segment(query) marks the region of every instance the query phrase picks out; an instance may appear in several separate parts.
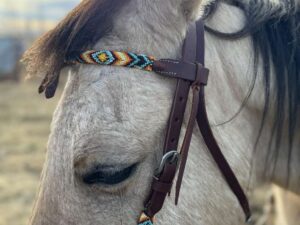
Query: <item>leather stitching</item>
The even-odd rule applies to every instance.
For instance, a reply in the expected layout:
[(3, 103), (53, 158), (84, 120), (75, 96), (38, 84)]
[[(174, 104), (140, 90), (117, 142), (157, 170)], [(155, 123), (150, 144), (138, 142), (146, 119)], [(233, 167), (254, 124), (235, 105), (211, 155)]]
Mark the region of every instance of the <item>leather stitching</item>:
[(177, 61), (173, 61), (165, 59), (161, 59), (160, 61), (162, 62), (166, 62), (174, 64), (179, 64), (179, 62)]
[(169, 72), (159, 71), (155, 71), (158, 73), (168, 75), (172, 75), (174, 76), (179, 75), (175, 72)]

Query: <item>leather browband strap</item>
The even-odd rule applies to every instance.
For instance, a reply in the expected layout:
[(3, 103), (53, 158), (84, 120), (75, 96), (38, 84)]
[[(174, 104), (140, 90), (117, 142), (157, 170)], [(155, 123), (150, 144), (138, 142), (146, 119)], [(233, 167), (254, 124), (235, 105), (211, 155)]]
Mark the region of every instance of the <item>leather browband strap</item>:
[[(160, 211), (167, 195), (171, 190), (173, 182), (179, 162), (180, 166), (176, 187), (176, 197), (175, 201), (177, 205), (182, 180), (192, 135), (194, 125), (196, 119), (206, 145), (227, 183), (237, 198), (246, 216), (246, 220), (250, 219), (251, 214), (247, 198), (236, 177), (220, 149), (210, 127), (207, 115), (205, 101), (205, 93), (204, 91), (208, 76), (208, 71), (204, 66), (204, 23), (200, 20), (190, 27), (183, 48), (183, 56), (182, 60), (173, 60), (165, 59), (154, 62), (153, 71), (159, 74), (172, 77), (179, 78), (177, 84), (175, 94), (167, 128), (164, 149), (164, 156), (159, 169), (154, 176), (149, 197), (145, 203), (145, 214), (152, 218), (156, 213)], [(180, 159), (177, 151), (179, 139), (189, 93), (191, 86), (193, 91), (192, 109), (184, 140), (180, 152)]]

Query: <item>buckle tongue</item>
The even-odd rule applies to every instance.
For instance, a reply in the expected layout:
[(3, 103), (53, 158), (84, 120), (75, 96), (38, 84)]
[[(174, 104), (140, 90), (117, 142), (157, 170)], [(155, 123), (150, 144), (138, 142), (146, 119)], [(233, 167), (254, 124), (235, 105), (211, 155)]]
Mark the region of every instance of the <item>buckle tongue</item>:
[(170, 151), (165, 154), (162, 158), (160, 165), (156, 170), (155, 172), (155, 176), (160, 176), (163, 171), (165, 167), (165, 166), (167, 163), (171, 164), (178, 163), (180, 157), (180, 153), (176, 152), (178, 151), (172, 150), (174, 151)]

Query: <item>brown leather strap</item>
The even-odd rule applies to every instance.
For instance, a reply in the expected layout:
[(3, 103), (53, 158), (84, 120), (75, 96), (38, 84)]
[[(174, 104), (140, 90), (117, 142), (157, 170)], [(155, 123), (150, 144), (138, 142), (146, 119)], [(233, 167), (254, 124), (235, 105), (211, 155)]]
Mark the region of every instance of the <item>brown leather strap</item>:
[[(177, 151), (179, 139), (185, 111), (191, 83), (192, 82), (187, 79), (178, 79), (175, 93), (167, 128), (164, 146), (164, 156), (173, 151)], [(171, 190), (172, 184), (176, 173), (178, 161), (177, 159), (175, 163), (171, 160), (167, 160), (164, 165), (162, 169), (154, 178), (152, 185), (150, 194), (145, 204), (145, 211), (144, 211), (147, 216), (152, 217), (162, 208), (164, 202), (167, 195)], [(181, 68), (177, 66), (178, 64), (172, 62), (176, 61), (167, 60), (163, 60), (153, 68), (157, 70), (174, 72), (177, 74), (181, 74), (182, 78), (184, 78), (185, 73)], [(183, 59), (179, 62), (191, 62), (195, 59), (196, 55), (196, 49), (183, 47)], [(185, 41), (190, 43), (194, 46), (196, 46), (197, 40), (196, 35), (196, 31), (195, 27), (191, 27), (188, 32), (187, 37)], [(164, 186), (163, 190), (157, 190), (157, 182), (164, 183), (163, 187)], [(196, 69), (193, 76), (197, 77), (196, 76)], [(168, 185), (169, 190), (164, 189)], [(166, 75), (163, 71), (162, 75)], [(191, 45), (186, 45), (189, 47)]]
[[(201, 84), (199, 100), (199, 104), (197, 118), (198, 125), (204, 140), (213, 158), (226, 181), (230, 188), (237, 198), (244, 212), (246, 217), (246, 221), (250, 220), (251, 215), (251, 211), (249, 205), (248, 200), (240, 184), (230, 166), (223, 154), (214, 136), (210, 126), (207, 114), (205, 100), (205, 86)], [(204, 39), (204, 26), (202, 21), (197, 21), (197, 35), (198, 39), (197, 44), (197, 56), (196, 61), (204, 65), (205, 46)]]
[[(191, 82), (184, 78), (185, 73), (183, 71), (182, 75), (182, 79), (178, 79), (175, 94), (171, 111), (168, 124), (167, 129), (164, 148), (164, 153), (167, 153), (168, 151), (177, 150), (182, 125), (187, 101), (190, 88)], [(183, 46), (182, 54), (182, 58), (181, 62), (194, 62), (197, 53), (195, 47), (192, 47), (197, 45), (197, 41), (196, 24), (192, 24), (189, 29)], [(170, 70), (170, 65), (167, 65), (165, 60), (165, 64)], [(173, 72), (176, 68), (171, 68)], [(196, 72), (194, 76), (196, 79)], [(181, 74), (178, 71), (177, 74)]]
[[(207, 69), (202, 66), (199, 67), (198, 64), (192, 63), (185, 61), (181, 61), (169, 59), (160, 59), (162, 60), (155, 61), (153, 65), (153, 71), (161, 75), (168, 76), (174, 78), (178, 78), (190, 81), (192, 82), (196, 80), (196, 79), (200, 79), (199, 82), (203, 84), (207, 84), (208, 74), (208, 69)], [(200, 73), (204, 75), (197, 78), (197, 74), (199, 74)]]
[(200, 83), (196, 83), (192, 85), (193, 96), (192, 105), (189, 121), (186, 129), (186, 133), (183, 142), (180, 153), (181, 157), (180, 168), (178, 174), (177, 182), (176, 185), (175, 202), (176, 206), (178, 203), (181, 186), (184, 173), (190, 145), (196, 118), (198, 110), (199, 101), (199, 97)]
[(149, 197), (145, 203), (145, 214), (151, 218), (155, 215), (160, 211), (167, 195), (170, 191), (172, 186), (172, 184), (176, 174), (177, 162), (175, 161), (172, 163), (167, 163), (164, 168), (162, 173), (157, 175), (158, 176), (154, 176), (153, 181), (151, 187), (151, 193)]
[(164, 147), (164, 154), (165, 154), (170, 151), (177, 150), (178, 146), (178, 143), (182, 125), (189, 91), (190, 87), (190, 82), (182, 79), (180, 79), (177, 83), (175, 94), (171, 111), (167, 128)]
[(200, 91), (200, 99), (199, 103), (197, 119), (200, 130), (206, 145), (218, 167), (228, 185), (237, 198), (244, 212), (246, 217), (246, 221), (250, 220), (251, 214), (249, 205), (248, 200), (240, 184), (230, 166), (221, 151), (216, 140), (215, 139), (208, 121), (207, 113), (205, 105), (205, 99), (204, 86), (201, 86)]

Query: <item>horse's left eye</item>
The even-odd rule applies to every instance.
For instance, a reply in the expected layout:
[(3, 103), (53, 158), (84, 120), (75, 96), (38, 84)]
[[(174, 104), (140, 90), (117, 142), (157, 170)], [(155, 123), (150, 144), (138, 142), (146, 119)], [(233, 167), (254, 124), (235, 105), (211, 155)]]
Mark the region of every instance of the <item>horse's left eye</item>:
[(114, 185), (118, 184), (128, 179), (132, 174), (135, 170), (138, 164), (134, 164), (132, 165), (124, 168), (118, 169), (112, 166), (101, 166), (97, 167), (83, 176), (83, 182), (87, 184), (97, 184)]

